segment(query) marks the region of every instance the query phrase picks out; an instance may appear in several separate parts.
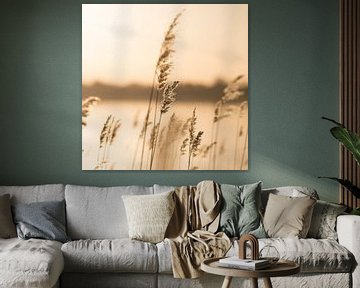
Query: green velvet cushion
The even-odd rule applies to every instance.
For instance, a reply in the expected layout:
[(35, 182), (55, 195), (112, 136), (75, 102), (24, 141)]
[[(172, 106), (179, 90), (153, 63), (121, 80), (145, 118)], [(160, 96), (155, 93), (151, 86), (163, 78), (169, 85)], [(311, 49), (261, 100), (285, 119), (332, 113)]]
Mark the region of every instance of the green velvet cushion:
[(223, 199), (220, 220), (219, 231), (225, 232), (230, 237), (240, 237), (241, 235), (250, 233), (259, 238), (265, 238), (266, 234), (262, 224), (260, 213), (261, 182), (240, 186), (224, 184), (221, 185), (221, 190)]

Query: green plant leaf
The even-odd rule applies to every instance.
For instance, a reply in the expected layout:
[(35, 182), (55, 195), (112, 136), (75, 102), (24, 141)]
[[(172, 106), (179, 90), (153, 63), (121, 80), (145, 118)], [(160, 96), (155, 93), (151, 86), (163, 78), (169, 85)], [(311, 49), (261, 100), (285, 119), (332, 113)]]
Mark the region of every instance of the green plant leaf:
[(331, 128), (330, 133), (339, 141), (351, 152), (355, 159), (359, 166), (360, 164), (360, 136), (354, 132), (347, 129), (345, 126), (338, 122), (332, 119), (324, 117), (321, 118), (324, 119), (333, 123), (337, 125), (336, 127)]
[(349, 213), (352, 215), (356, 215), (360, 216), (360, 208), (355, 208)]
[(341, 127), (344, 127), (344, 125), (330, 118), (324, 117), (321, 118), (328, 121), (329, 121)]
[(320, 178), (324, 178), (329, 179), (335, 181), (336, 181), (339, 183), (352, 193), (356, 198), (360, 198), (360, 188), (354, 185), (351, 181), (334, 177), (317, 177)]
[(333, 136), (343, 144), (353, 155), (358, 164), (360, 165), (360, 136), (355, 133), (346, 129), (346, 128), (337, 126), (339, 127), (334, 127), (330, 130)]

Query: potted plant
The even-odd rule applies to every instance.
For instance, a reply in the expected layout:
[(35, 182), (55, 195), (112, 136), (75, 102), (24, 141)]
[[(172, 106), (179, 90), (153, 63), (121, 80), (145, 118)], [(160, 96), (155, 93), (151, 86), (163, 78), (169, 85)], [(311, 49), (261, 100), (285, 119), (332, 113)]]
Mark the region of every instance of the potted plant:
[[(322, 117), (322, 119), (329, 121), (337, 125), (329, 130), (335, 139), (336, 138), (339, 142), (343, 144), (344, 146), (353, 156), (358, 165), (360, 165), (360, 136), (354, 132), (349, 130), (342, 124), (332, 119), (326, 117)], [(325, 178), (333, 180), (338, 182), (354, 195), (356, 198), (360, 198), (360, 188), (355, 185), (347, 179), (343, 179), (334, 177), (318, 177), (321, 178)], [(351, 214), (360, 215), (360, 206), (352, 210)]]

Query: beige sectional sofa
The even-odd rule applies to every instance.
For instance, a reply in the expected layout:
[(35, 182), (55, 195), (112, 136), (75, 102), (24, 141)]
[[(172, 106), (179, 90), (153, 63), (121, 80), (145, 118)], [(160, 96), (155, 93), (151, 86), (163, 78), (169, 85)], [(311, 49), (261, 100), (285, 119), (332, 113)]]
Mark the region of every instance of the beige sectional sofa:
[[(107, 287), (167, 287), (221, 287), (222, 277), (207, 274), (198, 279), (176, 279), (172, 278), (171, 250), (166, 241), (155, 244), (129, 239), (127, 220), (122, 195), (138, 195), (159, 193), (171, 190), (173, 187), (155, 185), (151, 187), (134, 186), (105, 188), (69, 185), (41, 185), (37, 186), (0, 186), (0, 195), (10, 194), (12, 203), (25, 203), (45, 201), (59, 201), (65, 199), (66, 207), (67, 234), (73, 240), (64, 244), (54, 241), (36, 239), (22, 240), (16, 238), (0, 239), (0, 288), (21, 287)], [(272, 279), (274, 287), (360, 287), (360, 273), (357, 263), (360, 259), (360, 217), (348, 215), (338, 216), (338, 241), (327, 239), (308, 239), (274, 238), (260, 239), (260, 247), (270, 244), (276, 247), (281, 257), (298, 262), (301, 266), (301, 273), (295, 276)], [(292, 195), (293, 187), (286, 187), (263, 191), (263, 202), (266, 203), (266, 195), (270, 192), (285, 195)], [(237, 255), (237, 241), (233, 245), (227, 255)], [(248, 285), (247, 280), (235, 279), (233, 287), (240, 283)]]

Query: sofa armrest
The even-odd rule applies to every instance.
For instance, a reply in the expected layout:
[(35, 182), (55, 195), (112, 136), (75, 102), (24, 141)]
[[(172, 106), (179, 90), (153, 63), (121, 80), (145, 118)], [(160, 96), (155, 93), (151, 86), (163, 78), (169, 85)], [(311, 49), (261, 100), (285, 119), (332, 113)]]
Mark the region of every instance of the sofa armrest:
[(354, 255), (356, 263), (352, 275), (353, 287), (360, 287), (360, 227), (360, 216), (352, 215), (342, 215), (337, 217), (337, 231), (339, 244), (345, 247)]

